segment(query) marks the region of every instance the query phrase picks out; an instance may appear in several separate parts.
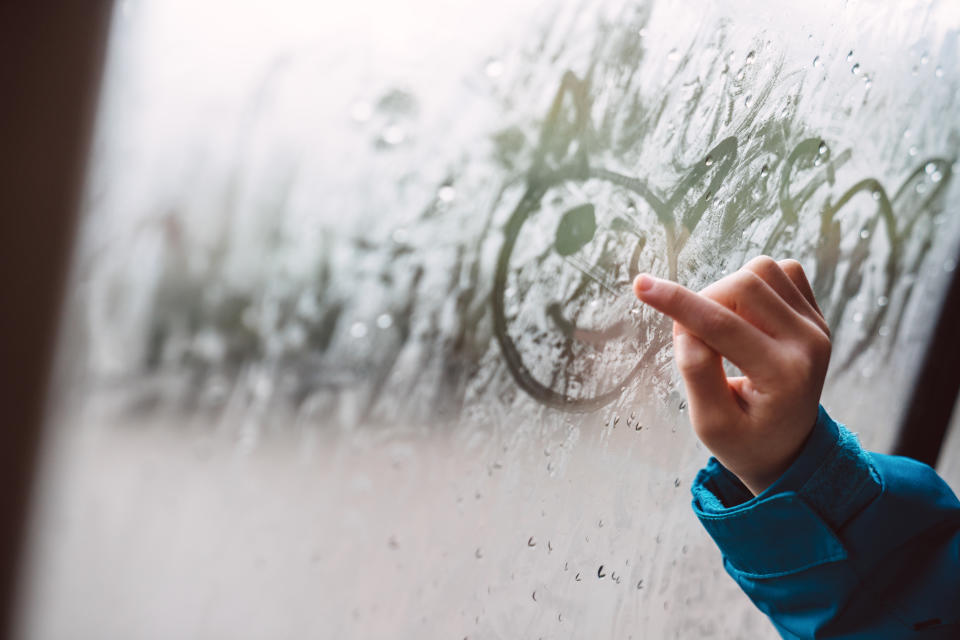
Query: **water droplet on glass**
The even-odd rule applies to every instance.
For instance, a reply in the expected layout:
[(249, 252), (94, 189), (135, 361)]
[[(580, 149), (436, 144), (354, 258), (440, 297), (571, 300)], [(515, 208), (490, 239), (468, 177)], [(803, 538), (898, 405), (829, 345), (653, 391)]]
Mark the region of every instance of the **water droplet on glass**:
[(486, 62), (484, 69), (485, 74), (490, 78), (498, 78), (503, 74), (504, 68), (503, 63), (497, 59), (491, 59)]
[(371, 104), (365, 101), (357, 101), (351, 108), (350, 113), (351, 119), (358, 123), (361, 123), (369, 121), (373, 114), (373, 108)]
[(579, 581), (578, 582), (582, 581), (581, 574), (578, 572), (575, 576), (575, 581)]
[(363, 322), (354, 322), (350, 329), (350, 335), (354, 338), (359, 339), (364, 338), (367, 334), (367, 326)]
[(397, 228), (392, 232), (391, 237), (394, 243), (399, 244), (403, 244), (407, 242), (408, 238), (408, 232), (403, 228)]
[(853, 57), (854, 51), (852, 50), (850, 50), (847, 55), (846, 58), (847, 61), (851, 61)]
[(713, 160), (712, 156), (708, 155), (707, 155), (704, 161), (705, 166), (710, 167), (708, 166), (712, 166), (713, 162)]
[(816, 68), (820, 67), (822, 63), (821, 60), (820, 56), (815, 56), (813, 60), (813, 67)]
[(919, 194), (925, 194), (928, 188), (925, 183), (918, 183), (915, 187), (915, 191)]
[(918, 152), (918, 150), (916, 146), (911, 146), (908, 151), (909, 156), (916, 156)]
[(855, 63), (851, 68), (851, 73), (857, 76), (860, 72), (860, 65), (859, 63)]
[(863, 239), (869, 238), (870, 234), (870, 233), (869, 229), (864, 228), (860, 230), (859, 235), (860, 238)]
[(881, 198), (881, 190), (878, 188), (874, 188), (871, 192), (871, 196), (874, 201), (879, 201)]
[(679, 403), (679, 409), (681, 412), (685, 410), (687, 407), (687, 402), (684, 400)]
[(888, 297), (884, 296), (879, 296), (877, 299), (877, 305), (880, 307), (885, 307), (888, 305), (889, 301)]
[(602, 520), (601, 518), (598, 522), (598, 526), (599, 528), (603, 528), (604, 525)]
[(752, 102), (752, 95), (747, 95), (744, 100), (744, 103), (747, 108), (749, 108)]
[(754, 62), (756, 55), (755, 51), (750, 51), (747, 55), (745, 60), (746, 64), (751, 64)]
[(861, 312), (855, 312), (852, 318), (855, 323), (860, 323), (862, 322), (864, 318), (864, 314)]
[(937, 164), (934, 162), (929, 162), (924, 166), (924, 170), (927, 175), (934, 173), (937, 169)]
[(529, 537), (527, 542), (527, 546), (532, 548), (536, 546), (536, 542), (533, 536)]
[(889, 335), (890, 331), (889, 327), (888, 327), (884, 325), (884, 326), (879, 327), (878, 331), (878, 335), (881, 337), (885, 337)]
[(931, 174), (930, 173), (930, 178), (931, 182), (937, 183), (941, 181), (942, 179), (942, 175), (940, 171), (936, 171)]
[(548, 540), (548, 553), (551, 553), (553, 549), (551, 541)]
[(766, 178), (769, 174), (769, 168), (767, 165), (763, 165), (760, 171), (760, 176)]
[(929, 61), (929, 56), (928, 52), (924, 52), (921, 56), (920, 60), (920, 64), (922, 65), (926, 65)]
[(536, 591), (533, 591), (532, 593), (532, 597), (533, 601), (537, 601), (536, 595)]
[(643, 27), (645, 28), (640, 28), (637, 33), (639, 37), (643, 38), (647, 36), (649, 32), (647, 28)]
[(390, 328), (393, 324), (393, 317), (389, 314), (385, 313), (377, 316), (376, 323), (377, 327), (384, 330)]
[(396, 146), (403, 142), (406, 138), (406, 132), (401, 126), (394, 124), (386, 127), (381, 134), (381, 138), (384, 143), (391, 146)]
[(674, 482), (674, 487), (679, 489), (681, 482), (680, 478), (676, 478)]
[(953, 259), (949, 259), (944, 262), (942, 267), (944, 272), (953, 272), (956, 267), (956, 263)]
[(904, 130), (903, 134), (903, 138), (906, 139), (911, 137), (912, 135), (912, 130), (908, 128)]
[(678, 50), (674, 48), (669, 51), (666, 58), (670, 61), (675, 61), (679, 60), (680, 56)]
[(617, 415), (615, 415), (613, 419), (613, 424), (615, 427), (618, 423), (620, 419), (621, 418)]
[(637, 583), (636, 588), (639, 590), (643, 589), (643, 581), (641, 578)]
[(475, 557), (476, 559), (480, 559), (484, 556), (483, 555), (482, 549), (478, 547), (475, 551)]
[(943, 76), (943, 70), (941, 66), (937, 66), (935, 70), (935, 76), (939, 78)]
[(452, 186), (448, 185), (444, 185), (438, 190), (437, 195), (438, 200), (445, 203), (449, 203), (453, 201), (456, 196), (456, 191)]
[(603, 579), (606, 575), (604, 571), (604, 565), (600, 565), (597, 572), (597, 576), (599, 579)]
[(818, 153), (819, 155), (823, 155), (827, 153), (828, 148), (825, 142), (826, 141), (821, 141), (818, 146)]

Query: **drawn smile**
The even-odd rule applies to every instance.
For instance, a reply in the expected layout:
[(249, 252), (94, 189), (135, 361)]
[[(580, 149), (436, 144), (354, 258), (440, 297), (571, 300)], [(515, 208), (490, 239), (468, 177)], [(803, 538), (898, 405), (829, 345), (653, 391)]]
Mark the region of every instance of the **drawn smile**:
[[(579, 251), (595, 239), (598, 229), (594, 205), (587, 203), (568, 210), (561, 218), (557, 229), (553, 249), (567, 263), (588, 279), (614, 295), (622, 295), (622, 283), (613, 283), (602, 266), (589, 264), (576, 256)], [(619, 321), (603, 328), (583, 328), (563, 313), (563, 304), (559, 301), (554, 301), (547, 305), (547, 315), (565, 337), (580, 341), (601, 350), (608, 341), (623, 338), (634, 331), (629, 321)], [(609, 230), (615, 232), (630, 231), (638, 237), (639, 245), (631, 260), (631, 278), (636, 275), (636, 264), (644, 238), (635, 222), (618, 215), (612, 221)], [(572, 298), (580, 292), (575, 292)]]

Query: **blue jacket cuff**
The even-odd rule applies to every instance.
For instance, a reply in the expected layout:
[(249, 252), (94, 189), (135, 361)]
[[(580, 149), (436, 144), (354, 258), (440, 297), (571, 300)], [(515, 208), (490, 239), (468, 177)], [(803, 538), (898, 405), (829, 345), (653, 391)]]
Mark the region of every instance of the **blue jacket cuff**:
[(862, 450), (854, 434), (831, 419), (821, 406), (816, 423), (797, 458), (780, 478), (756, 497), (728, 470), (713, 457), (699, 473), (692, 487), (694, 511), (708, 532), (718, 545), (728, 563), (739, 572), (755, 577), (775, 577), (846, 558), (848, 554), (836, 532), (851, 518), (881, 493), (881, 483), (868, 454)]

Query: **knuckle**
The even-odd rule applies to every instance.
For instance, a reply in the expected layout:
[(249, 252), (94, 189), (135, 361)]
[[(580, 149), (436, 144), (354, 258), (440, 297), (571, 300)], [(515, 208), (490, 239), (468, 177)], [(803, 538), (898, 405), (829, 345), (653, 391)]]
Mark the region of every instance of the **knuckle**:
[(814, 355), (820, 359), (828, 361), (832, 350), (832, 344), (828, 335), (817, 331), (817, 334), (815, 338), (811, 340), (811, 350)]
[(765, 287), (765, 283), (761, 277), (751, 270), (742, 269), (736, 273), (735, 288), (736, 292), (741, 294), (752, 295), (758, 293)]
[(790, 259), (784, 259), (777, 262), (778, 266), (791, 277), (794, 277), (800, 275), (804, 275), (804, 271), (800, 262), (792, 258)]
[(800, 368), (804, 378), (808, 379), (819, 376), (820, 372), (824, 371), (829, 361), (831, 352), (831, 343), (828, 337), (820, 331), (816, 331), (813, 335), (803, 342), (795, 356), (794, 361)]
[(830, 345), (832, 338), (832, 333), (826, 321), (821, 318), (817, 318), (817, 321), (815, 321), (815, 325), (818, 333), (822, 336), (822, 339), (826, 340), (828, 346)]
[(748, 261), (744, 268), (754, 272), (760, 275), (768, 274), (780, 268), (775, 260), (769, 256), (765, 255), (760, 255)]

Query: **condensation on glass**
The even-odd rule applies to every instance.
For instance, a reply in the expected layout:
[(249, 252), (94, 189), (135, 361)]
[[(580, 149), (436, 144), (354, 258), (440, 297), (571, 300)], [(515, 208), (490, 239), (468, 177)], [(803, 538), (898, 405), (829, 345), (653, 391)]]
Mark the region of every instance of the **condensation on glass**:
[(951, 422), (936, 469), (952, 488), (960, 487), (960, 398), (954, 408)]
[(202, 3), (132, 0), (118, 4), (63, 342), (57, 421), (48, 445), (22, 626), (24, 638), (312, 637), (341, 638), (453, 637), (766, 638), (774, 631), (723, 572), (718, 553), (689, 510), (689, 484), (708, 454), (690, 432), (681, 386), (671, 363), (670, 324), (634, 301), (628, 283), (643, 270), (700, 288), (760, 253), (800, 259), (809, 273), (836, 339), (824, 403), (871, 448), (887, 449), (960, 238), (957, 204), (958, 14), (948, 3), (851, 3), (821, 11), (765, 3), (502, 2)]

